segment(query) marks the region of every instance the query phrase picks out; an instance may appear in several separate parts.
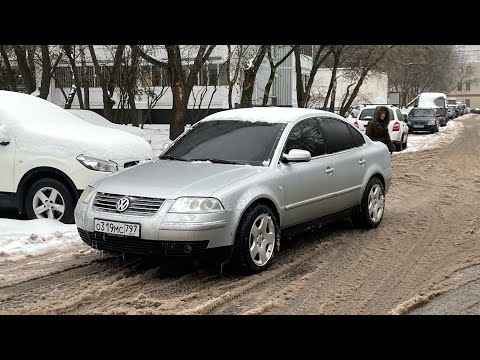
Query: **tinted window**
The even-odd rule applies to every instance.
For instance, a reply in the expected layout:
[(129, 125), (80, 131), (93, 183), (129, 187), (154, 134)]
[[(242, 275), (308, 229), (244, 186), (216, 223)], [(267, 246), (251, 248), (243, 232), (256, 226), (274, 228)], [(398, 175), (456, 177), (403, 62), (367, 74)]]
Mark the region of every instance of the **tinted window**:
[(435, 98), (434, 100), (434, 104), (439, 107), (441, 108), (445, 108), (446, 107), (445, 104), (445, 99), (442, 97), (438, 97), (440, 98)]
[(363, 145), (364, 143), (365, 145), (365, 140), (361, 133), (358, 131), (353, 127), (349, 125), (348, 126), (348, 127), (353, 137), (353, 141), (355, 146), (358, 147)]
[(403, 121), (404, 121), (404, 119), (403, 115), (400, 110), (397, 109), (396, 112), (398, 120)]
[(211, 121), (201, 122), (192, 128), (163, 154), (162, 157), (170, 156), (190, 161), (193, 160), (207, 160), (212, 159), (256, 165), (262, 165), (264, 161), (270, 161), (280, 136), (286, 124), (274, 123), (225, 120)]
[(304, 120), (296, 124), (292, 129), (287, 140), (284, 152), (288, 154), (291, 149), (295, 149), (306, 150), (310, 152), (312, 157), (313, 157), (325, 154), (325, 144), (319, 123), (315, 118)]
[(433, 109), (424, 109), (414, 108), (416, 109), (412, 109), (409, 115), (413, 117), (434, 117), (434, 113)]
[(325, 135), (327, 147), (327, 153), (333, 153), (356, 147), (355, 146), (354, 139), (346, 123), (336, 119), (326, 117), (328, 118), (322, 118), (321, 122)]

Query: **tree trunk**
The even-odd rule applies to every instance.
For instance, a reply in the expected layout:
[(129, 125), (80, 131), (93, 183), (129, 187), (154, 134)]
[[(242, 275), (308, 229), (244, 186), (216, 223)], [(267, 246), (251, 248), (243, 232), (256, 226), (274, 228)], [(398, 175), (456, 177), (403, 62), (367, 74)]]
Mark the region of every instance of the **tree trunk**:
[(252, 107), (252, 100), (255, 81), (257, 73), (268, 49), (268, 45), (261, 45), (254, 59), (251, 60), (251, 63), (245, 71), (244, 75), (244, 79), (242, 89), (242, 94), (240, 103), (240, 107), (244, 108), (247, 107)]
[(29, 94), (33, 93), (36, 89), (36, 86), (32, 74), (28, 65), (26, 56), (25, 51), (20, 45), (13, 45), (14, 50), (17, 57), (18, 69), (23, 78), (24, 86), (25, 84), (26, 92)]
[(6, 79), (8, 87), (9, 90), (13, 91), (17, 91), (16, 83), (15, 79), (10, 63), (8, 56), (5, 50), (4, 45), (0, 45), (0, 52), (3, 60), (5, 64), (6, 74)]
[(73, 85), (69, 94), (66, 101), (64, 108), (66, 109), (70, 109), (77, 90), (77, 87), (74, 85)]
[(335, 56), (334, 61), (333, 67), (332, 69), (332, 73), (329, 86), (326, 97), (324, 102), (323, 109), (325, 110), (327, 106), (329, 98), (332, 92), (334, 84), (336, 83), (336, 75), (339, 62), (339, 60), (340, 60), (338, 56)]
[(185, 120), (187, 112), (188, 100), (184, 100), (187, 95), (186, 92), (188, 91), (184, 91), (179, 84), (174, 85), (176, 86), (172, 86), (173, 97), (172, 120), (170, 126), (170, 139), (174, 140), (184, 132), (185, 128)]
[(336, 79), (335, 79), (333, 87), (331, 96), (331, 100), (329, 110), (330, 112), (334, 112), (335, 108), (335, 104), (336, 90), (337, 82), (336, 84)]
[(32, 46), (27, 46), (27, 56), (29, 68), (31, 73), (35, 89), (33, 90), (35, 91), (37, 89), (36, 82), (35, 59), (35, 49), (37, 45), (30, 45)]
[(82, 94), (81, 88), (80, 79), (77, 66), (76, 65), (75, 60), (72, 54), (72, 49), (71, 45), (64, 45), (63, 47), (66, 54), (69, 60), (70, 64), (73, 74), (73, 81), (76, 87), (75, 89), (79, 102), (79, 108), (84, 109), (83, 99)]
[(84, 101), (85, 109), (89, 110), (90, 109), (89, 98), (89, 78), (84, 49), (84, 45), (79, 45), (79, 49), (81, 60), (81, 71), (82, 81), (84, 88)]
[(96, 75), (99, 80), (102, 91), (102, 96), (104, 107), (104, 117), (111, 121), (113, 117), (113, 102), (111, 98), (108, 93), (107, 84), (105, 77), (100, 68), (93, 45), (88, 45), (88, 46), (94, 66)]
[(42, 63), (42, 72), (40, 89), (40, 93), (39, 97), (43, 99), (47, 99), (49, 93), (50, 87), (50, 82), (52, 73), (51, 72), (52, 68), (51, 65), (48, 45), (41, 45)]

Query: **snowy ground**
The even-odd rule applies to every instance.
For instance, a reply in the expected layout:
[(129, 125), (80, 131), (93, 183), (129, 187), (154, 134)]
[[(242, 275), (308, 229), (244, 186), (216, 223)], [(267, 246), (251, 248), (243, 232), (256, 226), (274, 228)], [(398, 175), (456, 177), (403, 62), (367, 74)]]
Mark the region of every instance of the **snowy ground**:
[[(95, 251), (82, 242), (77, 233), (75, 225), (66, 225), (56, 221), (46, 219), (26, 221), (0, 218), (0, 264), (43, 255), (50, 253), (52, 256), (62, 254), (78, 257)], [(447, 126), (440, 129), (439, 133), (433, 134), (410, 134), (408, 140), (408, 149), (392, 155), (398, 155), (403, 153), (430, 149), (443, 146), (451, 142), (462, 129), (463, 123), (456, 121), (450, 121)], [(160, 154), (162, 144), (170, 142), (168, 135), (168, 125), (145, 125), (144, 129), (153, 136), (152, 145), (156, 154)], [(0, 273), (0, 280), (9, 275)]]

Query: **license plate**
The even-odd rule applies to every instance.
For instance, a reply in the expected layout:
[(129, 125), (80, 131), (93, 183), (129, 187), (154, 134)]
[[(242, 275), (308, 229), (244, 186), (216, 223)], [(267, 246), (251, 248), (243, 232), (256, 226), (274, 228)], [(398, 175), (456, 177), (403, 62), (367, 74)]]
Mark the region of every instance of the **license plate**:
[(424, 125), (413, 125), (414, 128), (424, 128)]
[(98, 232), (116, 235), (124, 236), (128, 236), (139, 237), (140, 235), (140, 224), (119, 222), (114, 221), (104, 220), (95, 219), (94, 221), (95, 231)]

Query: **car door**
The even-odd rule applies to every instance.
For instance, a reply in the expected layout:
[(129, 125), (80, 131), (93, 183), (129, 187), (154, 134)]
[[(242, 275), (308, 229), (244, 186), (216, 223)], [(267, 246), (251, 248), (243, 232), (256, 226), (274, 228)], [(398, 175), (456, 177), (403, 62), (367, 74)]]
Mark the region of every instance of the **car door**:
[(365, 139), (356, 129), (349, 124), (341, 120), (331, 117), (321, 117), (320, 121), (326, 141), (326, 150), (330, 157), (334, 171), (333, 177), (335, 196), (335, 201), (331, 209), (333, 213), (351, 207), (360, 203), (362, 194), (361, 191), (363, 180), (366, 174), (366, 167), (368, 159), (365, 156)]
[(13, 182), (14, 176), (14, 160), (15, 152), (11, 137), (9, 135), (2, 126), (2, 123), (0, 119), (0, 170), (1, 168), (0, 177), (0, 192), (14, 192), (14, 186)]
[(282, 172), (284, 176), (285, 192), (285, 209), (284, 226), (289, 226), (317, 218), (329, 213), (334, 203), (335, 182), (333, 179), (333, 169), (331, 165), (330, 156), (326, 155), (326, 150), (324, 138), (317, 118), (309, 118), (301, 121), (294, 126), (290, 132), (285, 144), (283, 152), (287, 153), (292, 149), (308, 150), (312, 156), (310, 162), (284, 163), (281, 164)]

